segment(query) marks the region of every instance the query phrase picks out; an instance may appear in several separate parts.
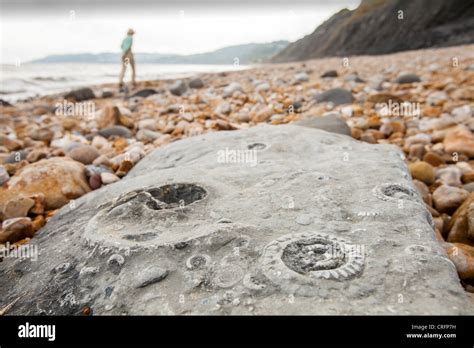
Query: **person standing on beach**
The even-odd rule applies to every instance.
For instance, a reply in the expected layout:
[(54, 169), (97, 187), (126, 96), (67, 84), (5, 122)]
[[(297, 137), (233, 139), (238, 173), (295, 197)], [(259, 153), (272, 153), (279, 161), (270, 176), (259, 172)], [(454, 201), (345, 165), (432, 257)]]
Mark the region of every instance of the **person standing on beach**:
[(135, 87), (136, 83), (135, 79), (136, 75), (135, 68), (135, 64), (133, 55), (132, 50), (134, 30), (133, 29), (129, 29), (126, 36), (123, 40), (121, 45), (122, 53), (122, 66), (120, 74), (119, 83), (119, 87), (122, 88), (123, 86), (123, 80), (126, 70), (127, 66), (130, 65), (132, 70), (132, 86)]

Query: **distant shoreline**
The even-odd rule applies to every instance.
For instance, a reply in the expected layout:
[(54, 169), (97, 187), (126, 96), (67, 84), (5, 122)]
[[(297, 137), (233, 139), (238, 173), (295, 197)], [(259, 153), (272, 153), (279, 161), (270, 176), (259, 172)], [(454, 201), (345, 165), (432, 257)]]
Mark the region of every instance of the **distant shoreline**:
[[(19, 68), (9, 65), (1, 65), (2, 75), (0, 82), (0, 98), (10, 103), (27, 102), (43, 97), (60, 95), (75, 89), (87, 87), (92, 88), (98, 88), (102, 86), (113, 86), (118, 84), (118, 79), (120, 64), (74, 63), (54, 64), (32, 63), (26, 63)], [(222, 65), (200, 64), (157, 64), (145, 63), (137, 65), (138, 77), (138, 82), (143, 83), (153, 81), (163, 81), (194, 77), (203, 74), (246, 70), (257, 65)]]

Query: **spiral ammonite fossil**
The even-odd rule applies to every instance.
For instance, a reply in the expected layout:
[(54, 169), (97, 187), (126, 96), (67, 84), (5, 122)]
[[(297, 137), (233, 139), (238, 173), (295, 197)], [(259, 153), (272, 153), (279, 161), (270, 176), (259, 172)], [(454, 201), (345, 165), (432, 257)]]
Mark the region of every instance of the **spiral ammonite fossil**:
[(418, 197), (418, 195), (415, 190), (408, 186), (403, 184), (397, 183), (387, 183), (376, 186), (373, 190), (373, 194), (378, 198), (384, 201), (395, 200), (403, 199), (414, 200)]
[(321, 233), (297, 233), (283, 236), (271, 242), (264, 248), (261, 263), (261, 268), (264, 275), (274, 283), (281, 286), (282, 290), (291, 292), (300, 285), (308, 285), (313, 286), (323, 279), (343, 280), (358, 276), (362, 273), (364, 266), (364, 256), (363, 247), (351, 244), (337, 237)]

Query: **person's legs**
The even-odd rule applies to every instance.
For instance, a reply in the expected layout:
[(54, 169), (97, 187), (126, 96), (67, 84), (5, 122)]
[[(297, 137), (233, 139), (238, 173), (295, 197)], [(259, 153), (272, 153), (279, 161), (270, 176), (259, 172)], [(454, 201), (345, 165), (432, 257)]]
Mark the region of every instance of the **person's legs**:
[(134, 59), (133, 54), (130, 53), (130, 64), (132, 71), (132, 86), (136, 86), (136, 73)]
[(119, 87), (122, 87), (123, 85), (123, 81), (126, 70), (128, 60), (127, 62), (126, 56), (125, 55), (123, 58), (122, 56), (122, 62), (121, 71), (119, 77)]

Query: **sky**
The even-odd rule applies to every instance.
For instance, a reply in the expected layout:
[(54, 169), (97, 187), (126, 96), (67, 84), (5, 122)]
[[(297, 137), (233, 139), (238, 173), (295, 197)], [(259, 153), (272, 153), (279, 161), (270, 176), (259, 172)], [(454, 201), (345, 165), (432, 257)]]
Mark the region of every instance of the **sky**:
[(281, 1), (259, 0), (208, 0), (204, 1), (128, 0), (0, 0), (0, 64), (24, 62), (54, 54), (115, 52), (119, 51), (121, 41), (129, 27), (135, 29), (134, 52), (189, 54), (206, 52), (227, 46), (253, 42), (260, 43), (282, 40), (294, 41), (314, 31), (316, 27), (333, 14), (344, 8), (354, 9), (361, 0), (295, 0)]

